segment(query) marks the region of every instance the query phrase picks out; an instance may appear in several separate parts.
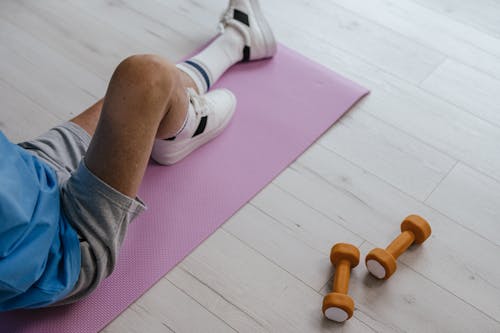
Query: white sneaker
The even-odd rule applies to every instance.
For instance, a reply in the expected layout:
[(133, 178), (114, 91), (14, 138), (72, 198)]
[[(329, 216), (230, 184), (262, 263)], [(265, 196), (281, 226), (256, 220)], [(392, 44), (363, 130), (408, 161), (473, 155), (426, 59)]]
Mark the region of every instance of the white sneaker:
[(193, 124), (182, 129), (178, 135), (172, 138), (166, 139), (156, 139), (153, 148), (151, 156), (158, 164), (169, 165), (173, 164), (181, 160), (189, 154), (221, 133), (223, 129), (227, 126), (234, 113), (236, 106), (236, 98), (233, 93), (226, 89), (216, 89), (200, 96), (192, 88), (187, 89), (190, 100), (187, 117), (195, 117), (187, 123)]
[(245, 43), (243, 51), (243, 57), (242, 61), (246, 61), (255, 60), (272, 57), (276, 52), (276, 40), (270, 27), (261, 10), (258, 0), (230, 0), (228, 8), (221, 18), (219, 26), (223, 33), (225, 26), (232, 26), (242, 33), (244, 37)]

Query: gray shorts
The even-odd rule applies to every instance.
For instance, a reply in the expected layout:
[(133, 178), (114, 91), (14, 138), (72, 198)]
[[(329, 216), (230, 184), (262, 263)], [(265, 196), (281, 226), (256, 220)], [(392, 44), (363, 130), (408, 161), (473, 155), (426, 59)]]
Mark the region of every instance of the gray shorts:
[(83, 159), (91, 139), (87, 132), (77, 125), (71, 122), (67, 122), (50, 130), (36, 139), (20, 143), (19, 145), (52, 166), (57, 175), (61, 196), (61, 205), (64, 215), (79, 235), (81, 254), (81, 268), (79, 278), (73, 290), (60, 301), (52, 305), (60, 305), (74, 302), (86, 296), (96, 289), (102, 280), (111, 274), (116, 263), (119, 250), (127, 230), (128, 225), (145, 207), (141, 200), (131, 198), (119, 192), (102, 181), (88, 170)]

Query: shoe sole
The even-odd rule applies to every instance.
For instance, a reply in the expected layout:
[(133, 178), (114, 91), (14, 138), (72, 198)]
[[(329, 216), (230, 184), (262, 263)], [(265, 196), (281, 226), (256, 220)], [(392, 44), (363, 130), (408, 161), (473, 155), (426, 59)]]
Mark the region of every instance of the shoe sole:
[(266, 58), (272, 57), (277, 51), (277, 46), (275, 38), (271, 28), (269, 24), (265, 18), (262, 11), (258, 0), (249, 0), (255, 18), (258, 24), (259, 29), (265, 44), (265, 49), (266, 51), (263, 57)]
[[(230, 116), (228, 116), (219, 128), (212, 132), (205, 135), (202, 134), (198, 137), (193, 139), (185, 146), (179, 150), (171, 154), (165, 154), (160, 151), (164, 148), (159, 144), (155, 144), (152, 151), (151, 156), (157, 163), (164, 165), (171, 165), (176, 163), (188, 156), (189, 154), (210, 141), (216, 137), (225, 129), (232, 118), (235, 111), (237, 102), (235, 97), (231, 94), (233, 101), (233, 110)], [(171, 142), (165, 141), (166, 144), (172, 144)]]

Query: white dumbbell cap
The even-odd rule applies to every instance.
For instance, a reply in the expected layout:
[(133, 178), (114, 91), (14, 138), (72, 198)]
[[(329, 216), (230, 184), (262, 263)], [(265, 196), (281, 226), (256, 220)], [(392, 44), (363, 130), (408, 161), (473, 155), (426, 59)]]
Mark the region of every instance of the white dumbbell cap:
[(366, 264), (368, 271), (374, 276), (379, 279), (383, 279), (386, 275), (386, 271), (385, 269), (378, 261), (374, 260), (368, 260)]
[(329, 319), (338, 322), (342, 322), (348, 319), (348, 313), (344, 310), (340, 308), (335, 307), (331, 307), (327, 309), (326, 309), (324, 315)]

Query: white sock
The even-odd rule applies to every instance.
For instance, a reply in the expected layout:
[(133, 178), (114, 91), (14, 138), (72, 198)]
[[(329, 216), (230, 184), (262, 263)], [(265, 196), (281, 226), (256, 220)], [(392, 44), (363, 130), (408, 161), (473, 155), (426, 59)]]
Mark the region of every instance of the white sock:
[(243, 59), (243, 51), (245, 44), (243, 36), (236, 28), (228, 26), (220, 36), (216, 39), (206, 48), (198, 54), (186, 61), (177, 65), (177, 67), (191, 77), (195, 83), (200, 94), (207, 92), (210, 88), (222, 75), (227, 69)]

